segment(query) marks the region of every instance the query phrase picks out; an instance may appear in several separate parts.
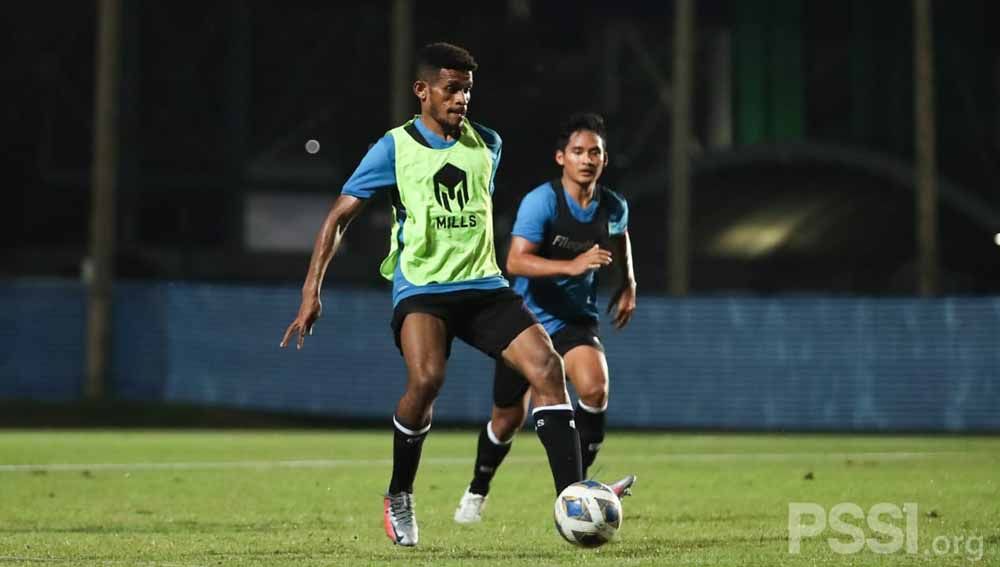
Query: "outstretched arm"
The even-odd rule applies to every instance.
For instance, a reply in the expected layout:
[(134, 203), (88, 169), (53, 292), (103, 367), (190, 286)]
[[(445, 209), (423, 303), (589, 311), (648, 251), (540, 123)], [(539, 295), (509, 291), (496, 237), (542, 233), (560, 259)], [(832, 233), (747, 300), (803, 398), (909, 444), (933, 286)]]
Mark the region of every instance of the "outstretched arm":
[(555, 260), (546, 258), (538, 254), (540, 245), (518, 236), (513, 236), (507, 260), (507, 269), (510, 274), (519, 276), (533, 277), (577, 276), (602, 267), (611, 263), (611, 252), (601, 249), (596, 244), (590, 249), (580, 254), (572, 260)]
[(302, 290), (302, 301), (296, 318), (288, 327), (280, 344), (282, 348), (286, 347), (291, 337), (297, 334), (297, 348), (302, 348), (306, 334), (311, 334), (313, 326), (321, 314), (322, 308), (320, 297), (322, 283), (328, 266), (340, 245), (349, 223), (363, 210), (366, 200), (343, 194), (336, 199), (318, 233), (315, 242), (308, 270)]
[(608, 304), (608, 313), (613, 313), (613, 323), (616, 328), (620, 329), (627, 325), (631, 318), (636, 306), (636, 284), (632, 259), (630, 238), (627, 229), (622, 235), (611, 237), (611, 246), (618, 261), (619, 280), (617, 289), (611, 297)]

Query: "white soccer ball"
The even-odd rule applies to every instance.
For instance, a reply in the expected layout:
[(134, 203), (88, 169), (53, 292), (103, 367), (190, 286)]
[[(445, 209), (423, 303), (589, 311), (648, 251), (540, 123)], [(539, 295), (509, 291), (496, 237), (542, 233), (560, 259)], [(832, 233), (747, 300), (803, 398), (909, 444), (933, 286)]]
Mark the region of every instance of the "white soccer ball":
[(621, 527), (622, 517), (622, 508), (620, 500), (608, 486), (593, 480), (585, 480), (570, 485), (563, 490), (556, 499), (554, 507), (554, 517), (557, 530), (562, 537), (572, 544), (587, 547), (598, 547), (610, 541)]

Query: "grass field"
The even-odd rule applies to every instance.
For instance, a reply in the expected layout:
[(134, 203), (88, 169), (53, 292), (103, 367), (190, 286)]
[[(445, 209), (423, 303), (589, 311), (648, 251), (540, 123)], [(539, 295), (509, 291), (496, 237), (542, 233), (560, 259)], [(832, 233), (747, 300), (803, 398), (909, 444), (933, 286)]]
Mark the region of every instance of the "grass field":
[[(624, 524), (617, 542), (596, 550), (577, 549), (559, 539), (551, 523), (552, 483), (540, 444), (532, 432), (523, 432), (495, 482), (482, 525), (456, 526), (450, 516), (470, 477), (476, 432), (434, 430), (426, 443), (416, 491), (421, 540), (417, 549), (394, 548), (382, 531), (381, 500), (390, 472), (391, 433), (341, 430), (252, 432), (62, 431), (0, 433), (0, 565), (287, 566), (352, 565), (495, 565), (536, 567), (554, 565), (1000, 565), (1000, 438), (921, 437), (611, 434), (594, 470), (598, 479), (611, 480), (631, 471), (640, 475), (634, 496), (624, 501)], [(839, 502), (854, 502), (866, 512), (876, 503), (917, 503), (916, 527), (883, 516), (899, 528), (918, 532), (917, 553), (877, 554), (867, 548), (851, 556), (833, 552), (826, 540), (839, 534), (830, 530), (803, 541), (800, 555), (788, 553), (789, 502), (815, 502), (827, 510)], [(873, 536), (865, 521), (845, 518)]]

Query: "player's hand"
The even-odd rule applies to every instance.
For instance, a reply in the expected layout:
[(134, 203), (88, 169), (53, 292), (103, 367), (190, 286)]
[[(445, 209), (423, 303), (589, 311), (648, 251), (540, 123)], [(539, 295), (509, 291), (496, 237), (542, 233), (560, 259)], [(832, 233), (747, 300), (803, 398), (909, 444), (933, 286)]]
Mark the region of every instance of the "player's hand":
[(613, 323), (616, 329), (622, 329), (631, 319), (636, 306), (636, 284), (632, 282), (622, 286), (612, 295), (608, 305), (607, 313), (613, 314)]
[(289, 325), (280, 344), (280, 348), (285, 348), (292, 337), (297, 334), (297, 349), (301, 349), (304, 345), (305, 335), (312, 335), (314, 323), (321, 317), (322, 307), (321, 302), (318, 297), (314, 299), (304, 299), (301, 305), (297, 316), (293, 322)]
[(588, 250), (580, 254), (571, 261), (569, 275), (574, 276), (579, 276), (589, 271), (598, 269), (611, 263), (612, 260), (610, 251), (602, 249), (596, 244)]

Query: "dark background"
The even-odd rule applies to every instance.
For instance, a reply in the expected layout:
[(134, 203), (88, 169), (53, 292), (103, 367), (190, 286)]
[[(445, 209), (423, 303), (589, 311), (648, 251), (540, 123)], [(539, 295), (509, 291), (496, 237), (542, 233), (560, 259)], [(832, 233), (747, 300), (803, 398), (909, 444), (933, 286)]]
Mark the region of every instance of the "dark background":
[[(912, 7), (911, 1), (704, 0), (697, 2), (693, 153), (692, 288), (693, 292), (908, 294), (915, 292)], [(252, 245), (251, 236), (269, 237), (248, 219), (255, 195), (324, 210), (370, 145), (390, 127), (390, 2), (126, 2), (122, 14), (117, 274), (124, 278), (299, 283), (308, 259), (307, 249), (278, 250)], [(607, 116), (612, 164), (604, 180), (630, 199), (638, 282), (644, 292), (663, 292), (667, 281), (666, 237), (670, 111), (661, 101), (671, 82), (673, 2), (496, 1), (450, 5), (422, 0), (414, 4), (414, 45), (445, 39), (466, 46), (479, 61), (470, 117), (499, 131), (505, 142), (496, 191), (497, 237), (502, 249), (519, 197), (557, 172), (551, 158), (558, 123), (574, 110), (595, 110)], [(6, 41), (2, 106), (4, 195), (0, 218), (0, 275), (79, 277), (87, 253), (93, 113), (96, 8), (92, 2), (40, 2), (9, 6), (0, 27)], [(934, 17), (942, 291), (949, 294), (994, 293), (1000, 290), (998, 174), (1000, 170), (1000, 44), (990, 25), (1000, 20), (1000, 6), (988, 0), (934, 3)], [(388, 201), (377, 199), (349, 231), (347, 246), (330, 271), (333, 285), (381, 285), (376, 268), (386, 248)], [(312, 234), (319, 224), (288, 218), (298, 231)], [(320, 140), (322, 151), (312, 156), (303, 149), (306, 139)], [(720, 136), (717, 117), (724, 107), (730, 115)], [(720, 94), (720, 76), (728, 77), (731, 87)]]

